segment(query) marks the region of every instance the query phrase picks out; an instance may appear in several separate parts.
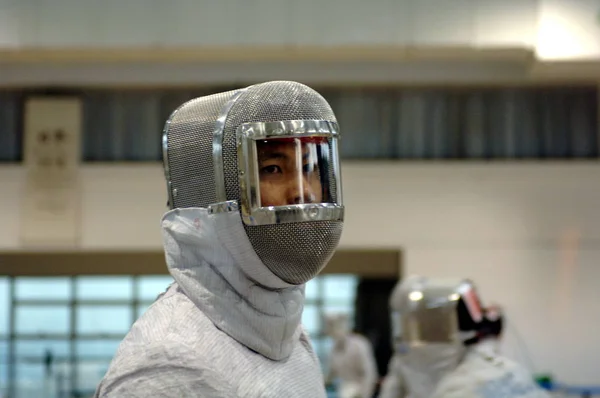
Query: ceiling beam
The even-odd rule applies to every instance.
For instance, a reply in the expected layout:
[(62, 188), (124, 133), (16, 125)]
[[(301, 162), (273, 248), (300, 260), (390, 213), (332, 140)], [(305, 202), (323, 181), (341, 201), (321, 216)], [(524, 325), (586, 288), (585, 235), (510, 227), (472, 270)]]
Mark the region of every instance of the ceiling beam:
[[(15, 251), (13, 252), (0, 252), (0, 275), (17, 277), (22, 276), (55, 276), (96, 275), (100, 276), (113, 275), (155, 275), (168, 274), (163, 251), (116, 251), (94, 252), (83, 251), (65, 252), (60, 251), (36, 252)], [(338, 250), (322, 274), (337, 274), (344, 273), (372, 277), (392, 277), (397, 278), (400, 272), (401, 255), (399, 250), (374, 249), (358, 250)]]

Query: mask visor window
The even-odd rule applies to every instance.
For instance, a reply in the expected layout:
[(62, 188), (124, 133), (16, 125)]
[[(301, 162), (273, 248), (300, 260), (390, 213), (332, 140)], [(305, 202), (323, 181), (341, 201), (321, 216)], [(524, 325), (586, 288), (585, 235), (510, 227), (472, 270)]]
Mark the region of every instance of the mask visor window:
[(260, 139), (254, 140), (255, 166), (255, 179), (258, 183), (254, 195), (257, 207), (271, 207), (295, 205), (328, 203), (329, 204), (341, 204), (338, 199), (337, 190), (338, 182), (336, 153), (333, 141), (338, 139), (330, 136), (313, 136), (289, 137)]
[(238, 159), (241, 211), (243, 222), (247, 225), (262, 225), (322, 221), (343, 221), (344, 213), (341, 188), (340, 166), (338, 154), (338, 132), (336, 123), (320, 120), (294, 120), (290, 121), (245, 123), (237, 128)]
[(404, 342), (413, 344), (418, 343), (450, 343), (455, 340), (458, 329), (456, 307), (439, 307), (437, 308), (422, 308), (414, 312), (406, 314), (401, 324), (401, 330), (398, 334), (398, 338)]

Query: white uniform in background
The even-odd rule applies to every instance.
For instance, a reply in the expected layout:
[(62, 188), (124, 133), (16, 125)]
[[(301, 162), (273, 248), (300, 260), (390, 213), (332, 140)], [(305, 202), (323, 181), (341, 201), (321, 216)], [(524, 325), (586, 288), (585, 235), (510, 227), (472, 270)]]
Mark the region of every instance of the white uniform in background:
[(403, 398), (407, 397), (405, 386), (401, 371), (400, 359), (398, 355), (393, 355), (388, 366), (388, 372), (382, 382), (378, 398)]
[(338, 391), (338, 398), (371, 398), (375, 390), (378, 372), (371, 342), (363, 336), (349, 332), (347, 316), (340, 314), (326, 316), (326, 333), (333, 337), (334, 343), (329, 358), (329, 378), (339, 378)]
[(550, 398), (549, 394), (535, 383), (532, 376), (525, 368), (514, 362), (497, 354), (492, 340), (484, 340), (469, 349), (458, 367), (443, 378), (440, 382), (435, 392), (431, 398), (498, 398), (502, 397), (511, 398)]
[(535, 383), (531, 374), (523, 367), (517, 363), (500, 355), (499, 345), (503, 327), (503, 319), (502, 310), (496, 306), (485, 308), (485, 318), (482, 323), (482, 330), (484, 337), (468, 349), (464, 358), (458, 367), (441, 381), (433, 398), (456, 398), (460, 397), (475, 398), (517, 397), (528, 398), (550, 398), (549, 394)]
[(532, 375), (517, 364), (498, 355), (494, 338), (487, 338), (483, 333), (487, 326), (474, 284), (467, 280), (450, 280), (416, 277), (409, 277), (397, 286), (390, 299), (394, 340), (396, 351), (383, 385), (380, 398), (549, 398), (548, 394), (534, 382)]
[(343, 209), (336, 198), (341, 195), (337, 146), (338, 133), (334, 115), (328, 103), (314, 90), (295, 82), (268, 82), (237, 91), (199, 98), (186, 103), (171, 116), (163, 137), (165, 169), (168, 182), (170, 211), (163, 217), (162, 228), (167, 265), (175, 282), (145, 313), (133, 326), (119, 347), (107, 372), (94, 397), (138, 398), (324, 398), (326, 394), (320, 364), (300, 323), (304, 304), (304, 283), (316, 276), (333, 255), (342, 231)]

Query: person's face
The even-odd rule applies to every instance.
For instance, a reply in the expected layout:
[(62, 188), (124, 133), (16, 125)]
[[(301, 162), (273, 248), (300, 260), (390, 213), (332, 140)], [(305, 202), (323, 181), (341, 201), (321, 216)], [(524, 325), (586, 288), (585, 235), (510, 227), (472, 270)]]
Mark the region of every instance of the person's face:
[(304, 143), (299, 139), (282, 141), (278, 140), (266, 140), (257, 142), (261, 202), (261, 206), (281, 206), (306, 203), (320, 203), (322, 199), (322, 189), (315, 143)]

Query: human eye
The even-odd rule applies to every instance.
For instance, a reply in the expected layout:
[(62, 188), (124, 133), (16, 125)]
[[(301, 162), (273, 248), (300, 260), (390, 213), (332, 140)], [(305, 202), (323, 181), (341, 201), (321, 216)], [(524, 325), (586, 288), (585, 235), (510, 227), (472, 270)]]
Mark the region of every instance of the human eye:
[(260, 169), (261, 174), (278, 174), (282, 173), (280, 166), (276, 165), (268, 165), (263, 167)]
[(310, 173), (314, 172), (317, 166), (313, 163), (307, 163), (303, 165), (303, 173)]

